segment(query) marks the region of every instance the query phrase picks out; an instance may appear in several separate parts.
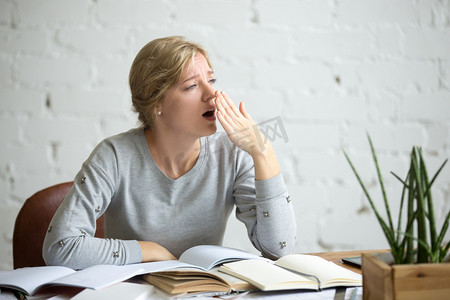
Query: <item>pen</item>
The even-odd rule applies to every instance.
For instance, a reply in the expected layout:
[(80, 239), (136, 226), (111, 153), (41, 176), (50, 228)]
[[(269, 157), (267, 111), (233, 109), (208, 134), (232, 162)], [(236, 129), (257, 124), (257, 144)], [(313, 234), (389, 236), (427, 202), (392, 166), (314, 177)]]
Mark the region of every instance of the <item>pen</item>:
[(22, 300), (27, 299), (27, 298), (22, 292), (18, 291), (13, 291), (14, 294), (17, 299)]

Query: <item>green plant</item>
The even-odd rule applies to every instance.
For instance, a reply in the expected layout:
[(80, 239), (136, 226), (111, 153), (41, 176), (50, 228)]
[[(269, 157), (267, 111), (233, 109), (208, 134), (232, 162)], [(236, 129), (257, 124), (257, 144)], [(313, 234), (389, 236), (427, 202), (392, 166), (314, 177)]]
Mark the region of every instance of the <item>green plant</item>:
[[(409, 170), (404, 180), (392, 172), (391, 172), (403, 185), (398, 218), (396, 229), (394, 226), (383, 180), (380, 170), (376, 153), (370, 136), (368, 135), (372, 156), (374, 161), (387, 215), (387, 220), (383, 219), (373, 201), (367, 189), (346, 152), (344, 154), (365, 194), (389, 244), (396, 264), (429, 263), (438, 263), (443, 261), (450, 247), (450, 240), (445, 246), (443, 240), (449, 226), (450, 216), (450, 210), (447, 214), (441, 229), (439, 233), (437, 232), (434, 211), (431, 187), (437, 177), (447, 162), (447, 158), (443, 163), (430, 181), (429, 179), (421, 148), (413, 146), (410, 156), (410, 163)], [(405, 213), (407, 217), (406, 222), (402, 222), (402, 217)], [(406, 202), (406, 212), (403, 211)]]

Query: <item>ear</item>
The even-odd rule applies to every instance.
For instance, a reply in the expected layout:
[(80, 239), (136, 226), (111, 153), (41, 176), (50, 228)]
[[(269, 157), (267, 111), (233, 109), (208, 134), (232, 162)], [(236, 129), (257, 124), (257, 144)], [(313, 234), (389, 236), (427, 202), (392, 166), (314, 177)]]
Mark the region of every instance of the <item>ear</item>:
[(161, 109), (160, 105), (158, 105), (154, 107), (154, 111), (153, 112), (156, 117), (159, 115), (161, 115)]

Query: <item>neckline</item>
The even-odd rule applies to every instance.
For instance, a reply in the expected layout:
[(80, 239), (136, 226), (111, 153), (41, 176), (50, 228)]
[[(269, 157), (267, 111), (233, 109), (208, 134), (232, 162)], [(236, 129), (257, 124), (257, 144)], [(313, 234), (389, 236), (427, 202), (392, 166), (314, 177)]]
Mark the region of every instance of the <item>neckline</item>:
[(192, 168), (186, 173), (177, 179), (173, 179), (167, 176), (159, 167), (156, 163), (154, 159), (148, 146), (146, 138), (144, 128), (140, 132), (141, 141), (141, 145), (144, 149), (143, 150), (144, 155), (147, 162), (154, 175), (155, 175), (162, 179), (171, 184), (185, 181), (196, 175), (196, 174), (202, 167), (207, 156), (206, 145), (207, 141), (207, 137), (200, 137), (200, 151), (199, 156), (196, 162)]

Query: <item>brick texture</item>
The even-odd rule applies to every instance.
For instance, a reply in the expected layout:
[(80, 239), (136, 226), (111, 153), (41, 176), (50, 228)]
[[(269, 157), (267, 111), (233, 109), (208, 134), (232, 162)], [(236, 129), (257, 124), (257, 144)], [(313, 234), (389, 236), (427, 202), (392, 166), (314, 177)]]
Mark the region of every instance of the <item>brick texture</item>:
[[(296, 250), (300, 252), (376, 248), (386, 248), (387, 244), (364, 196), (342, 153), (343, 148), (349, 153), (378, 205), (382, 204), (366, 135), (372, 135), (390, 197), (395, 202), (400, 196), (399, 184), (390, 171), (404, 177), (407, 171), (409, 151), (413, 145), (422, 145), (430, 173), (434, 173), (450, 152), (450, 2), (439, 0), (282, 0), (131, 0), (0, 0), (0, 207), (0, 269), (12, 269), (11, 241), (15, 217), (24, 201), (37, 190), (72, 179), (96, 144), (106, 137), (129, 129), (137, 124), (136, 114), (132, 113), (128, 85), (128, 72), (135, 55), (144, 44), (159, 36), (182, 35), (203, 45), (208, 50), (218, 79), (217, 88), (228, 91), (236, 103), (243, 101), (253, 118), (262, 126), (269, 120), (279, 120), (285, 129), (284, 136), (270, 133), (296, 212), (298, 226)], [(450, 166), (447, 166), (433, 186), (436, 208), (440, 222), (450, 206)], [(225, 238), (225, 245), (255, 251), (248, 240), (244, 226), (231, 216)]]

